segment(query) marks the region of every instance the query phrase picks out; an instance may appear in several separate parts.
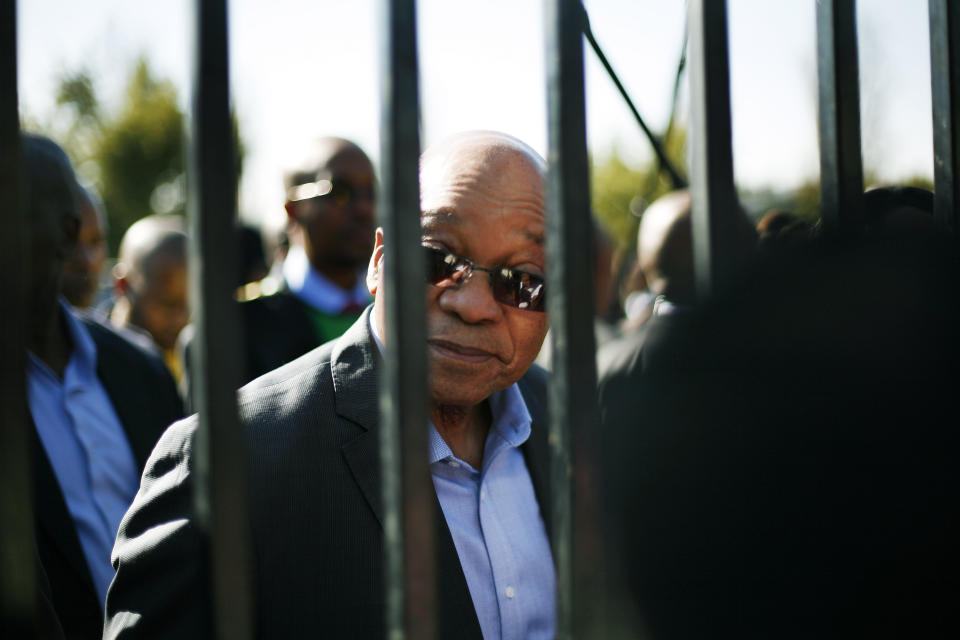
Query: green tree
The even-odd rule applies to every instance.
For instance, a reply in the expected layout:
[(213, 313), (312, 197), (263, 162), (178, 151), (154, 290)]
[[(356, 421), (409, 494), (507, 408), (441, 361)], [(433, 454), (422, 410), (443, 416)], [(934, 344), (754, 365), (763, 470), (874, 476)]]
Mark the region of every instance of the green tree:
[[(186, 201), (185, 156), (185, 117), (179, 106), (177, 90), (171, 80), (156, 76), (145, 57), (135, 60), (120, 106), (115, 112), (105, 113), (91, 73), (85, 69), (63, 73), (59, 79), (57, 93), (58, 112), (53, 122), (43, 129), (65, 147), (80, 175), (97, 188), (103, 200), (109, 218), (108, 247), (114, 256), (124, 232), (136, 219), (155, 213), (184, 214)], [(237, 118), (232, 117), (236, 155), (235, 171), (239, 183), (245, 149), (240, 136)]]
[(170, 81), (156, 78), (143, 58), (136, 63), (127, 87), (124, 103), (115, 117), (102, 124), (92, 152), (92, 158), (99, 168), (99, 188), (111, 221), (109, 243), (112, 249), (117, 247), (124, 231), (136, 220), (152, 213), (184, 213), (184, 116), (178, 106), (176, 89)]

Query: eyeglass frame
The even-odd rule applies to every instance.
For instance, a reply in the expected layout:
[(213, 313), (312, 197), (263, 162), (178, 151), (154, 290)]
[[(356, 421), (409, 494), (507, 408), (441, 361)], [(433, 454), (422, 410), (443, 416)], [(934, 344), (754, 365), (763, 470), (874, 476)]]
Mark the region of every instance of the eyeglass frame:
[[(454, 274), (435, 282), (430, 277), (430, 273), (425, 274), (427, 283), (445, 289), (455, 289), (468, 281), (475, 271), (482, 271), (488, 274), (492, 293), (495, 300), (500, 303), (519, 310), (539, 313), (546, 312), (546, 280), (544, 276), (538, 275), (525, 270), (503, 266), (488, 268), (477, 265), (473, 260), (456, 254), (443, 247), (421, 242), (421, 247), (428, 252), (433, 252), (446, 255), (442, 262), (455, 269)], [(522, 302), (515, 304), (511, 301), (497, 295), (495, 279), (507, 284), (516, 279), (517, 273), (537, 281), (537, 289), (529, 296), (537, 296), (534, 302), (536, 306), (524, 307)], [(444, 286), (440, 283), (446, 280), (453, 280), (452, 284)], [(452, 265), (447, 261), (451, 258), (455, 261)], [(463, 265), (457, 269), (455, 265)], [(461, 272), (465, 275), (458, 276)]]
[[(376, 199), (376, 192), (373, 186), (367, 187), (358, 187), (346, 180), (331, 177), (329, 178), (322, 178), (315, 181), (291, 186), (287, 190), (287, 200), (291, 203), (295, 203), (318, 199), (325, 199), (330, 198), (339, 205), (346, 205), (358, 201), (364, 196), (374, 203)], [(337, 190), (347, 196), (346, 200), (342, 200), (336, 195)]]

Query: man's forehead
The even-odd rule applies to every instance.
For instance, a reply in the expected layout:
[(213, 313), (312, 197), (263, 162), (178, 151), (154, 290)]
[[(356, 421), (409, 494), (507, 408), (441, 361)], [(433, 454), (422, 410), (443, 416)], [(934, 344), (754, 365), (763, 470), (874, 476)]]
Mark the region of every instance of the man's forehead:
[[(427, 209), (422, 212), (421, 219), (421, 225), (425, 232), (438, 232), (445, 229), (456, 230), (462, 230), (471, 226), (501, 226), (502, 220), (493, 215), (484, 215), (480, 213), (466, 213), (453, 208), (445, 207), (440, 207), (435, 209)], [(545, 224), (541, 216), (531, 210), (526, 212), (515, 212), (511, 215), (515, 230), (530, 242), (541, 248), (545, 246)]]

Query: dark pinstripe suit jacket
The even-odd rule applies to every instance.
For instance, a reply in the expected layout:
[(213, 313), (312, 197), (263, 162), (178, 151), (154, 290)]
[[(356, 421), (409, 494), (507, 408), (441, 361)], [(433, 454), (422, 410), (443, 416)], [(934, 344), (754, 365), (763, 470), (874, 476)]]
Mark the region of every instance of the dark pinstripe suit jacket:
[[(240, 392), (242, 432), (246, 447), (255, 574), (254, 581), (258, 638), (332, 637), (383, 638), (383, 578), (376, 371), (379, 354), (369, 330), (368, 309), (345, 335), (252, 382)], [(171, 426), (152, 454), (138, 495), (122, 523), (114, 551), (117, 574), (108, 594), (105, 638), (197, 638), (210, 636), (210, 605), (206, 591), (203, 535), (197, 528), (192, 510), (193, 442), (197, 421), (192, 417)], [(440, 638), (481, 638), (480, 629), (455, 548), (437, 503), (438, 524), (437, 549)], [(519, 384), (535, 424), (524, 452), (541, 508), (548, 506), (545, 379), (542, 370), (530, 371)]]

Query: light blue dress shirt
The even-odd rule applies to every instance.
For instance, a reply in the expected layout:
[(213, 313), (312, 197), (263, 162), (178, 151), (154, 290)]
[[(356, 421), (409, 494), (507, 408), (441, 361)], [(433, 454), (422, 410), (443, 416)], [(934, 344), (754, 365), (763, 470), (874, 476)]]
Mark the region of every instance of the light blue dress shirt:
[(484, 449), (482, 468), (478, 470), (455, 456), (432, 423), (429, 435), (431, 474), (446, 521), (451, 532), (485, 639), (528, 639), (551, 638), (555, 637), (555, 571), (548, 539), (529, 473), (519, 446), (528, 439), (531, 431), (531, 418), (518, 388), (515, 384), (489, 397), (493, 420)]
[[(479, 471), (454, 455), (433, 424), (429, 424), (429, 460), (434, 486), (457, 551), (485, 640), (542, 639), (552, 638), (556, 635), (555, 571), (549, 542), (531, 479), (519, 446), (529, 438), (532, 420), (517, 383), (489, 397), (493, 420), (485, 445), (482, 467)], [(370, 327), (378, 347), (383, 353), (383, 347), (370, 312)]]
[(61, 308), (73, 347), (71, 356), (61, 379), (33, 353), (28, 353), (27, 386), (29, 408), (40, 440), (53, 469), (75, 527), (102, 609), (107, 589), (114, 575), (110, 556), (120, 521), (139, 488), (139, 474), (137, 465), (125, 433), (112, 404), (96, 373), (97, 354), (95, 345), (87, 330), (61, 300)]
[(311, 266), (303, 248), (297, 245), (291, 245), (282, 267), (283, 276), (289, 290), (303, 302), (313, 308), (328, 314), (341, 314), (345, 308), (356, 307), (363, 308), (371, 302), (372, 298), (366, 286), (365, 269), (358, 272), (357, 284), (349, 291), (343, 289), (331, 281)]

